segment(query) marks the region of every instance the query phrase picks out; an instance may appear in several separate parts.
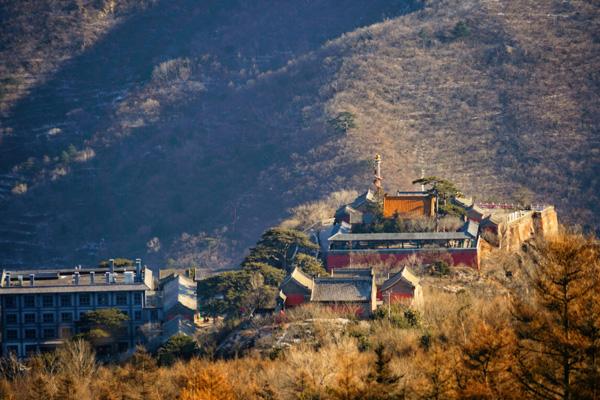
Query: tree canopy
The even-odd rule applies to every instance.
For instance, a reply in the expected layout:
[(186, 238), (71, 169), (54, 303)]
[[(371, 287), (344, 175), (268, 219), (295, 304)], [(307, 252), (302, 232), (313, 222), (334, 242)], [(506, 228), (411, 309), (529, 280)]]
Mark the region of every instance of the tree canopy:
[(115, 345), (117, 338), (123, 334), (125, 328), (124, 323), (130, 319), (126, 314), (119, 310), (114, 308), (104, 309), (86, 312), (82, 315), (78, 325), (82, 333), (76, 336), (89, 342), (94, 346), (108, 346), (110, 349), (110, 353), (116, 353)]
[(292, 261), (299, 254), (309, 254), (319, 249), (318, 246), (310, 240), (310, 238), (304, 233), (293, 229), (279, 228), (271, 228), (263, 234), (255, 247), (250, 250), (250, 254), (247, 256), (242, 265), (253, 262), (264, 263), (283, 270), (288, 271), (293, 267)]
[(438, 206), (437, 213), (445, 215), (463, 215), (464, 211), (449, 201), (462, 195), (461, 191), (451, 181), (435, 176), (431, 176), (414, 180), (412, 184), (420, 184), (427, 187), (427, 192), (438, 197)]
[(513, 298), (513, 311), (517, 341), (516, 350), (516, 375), (524, 390), (535, 398), (596, 398), (600, 392), (600, 369), (597, 361), (600, 357), (600, 244), (597, 240), (580, 235), (563, 233), (546, 241), (528, 244), (526, 256), (522, 260), (528, 289), (515, 292)]
[(158, 362), (162, 365), (171, 365), (179, 359), (189, 360), (198, 353), (198, 343), (192, 338), (183, 334), (179, 334), (172, 337), (163, 345), (159, 349), (157, 353)]
[(274, 305), (277, 293), (277, 288), (291, 269), (298, 267), (307, 273), (314, 276), (325, 273), (322, 262), (312, 255), (318, 248), (305, 233), (293, 229), (273, 228), (265, 232), (257, 244), (243, 262), (239, 271), (231, 271), (212, 276), (199, 282), (198, 289), (201, 310), (213, 318), (219, 315), (236, 316), (245, 316), (252, 315), (255, 310)]

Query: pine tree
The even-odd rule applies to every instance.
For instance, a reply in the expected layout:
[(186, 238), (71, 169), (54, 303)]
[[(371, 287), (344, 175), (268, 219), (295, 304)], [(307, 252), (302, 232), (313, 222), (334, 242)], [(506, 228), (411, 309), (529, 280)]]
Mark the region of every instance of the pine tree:
[(494, 325), (488, 323), (480, 318), (474, 318), (473, 327), (469, 330), (465, 344), (459, 345), (459, 363), (455, 369), (455, 374), (457, 378), (457, 393), (459, 398), (472, 399), (523, 399), (523, 393), (515, 387), (515, 382), (509, 371), (514, 361), (512, 354), (514, 347), (514, 333), (506, 324), (506, 320), (501, 317), (496, 320)]
[(376, 356), (372, 371), (367, 377), (367, 392), (363, 398), (373, 400), (387, 400), (400, 399), (404, 397), (403, 393), (399, 389), (399, 383), (402, 377), (393, 373), (390, 364), (392, 357), (386, 350), (384, 344), (379, 344), (374, 351)]
[(155, 380), (158, 368), (157, 362), (147, 351), (143, 346), (138, 346), (128, 363), (128, 369), (130, 381), (135, 383), (135, 387), (137, 387), (142, 399), (149, 399), (149, 400), (158, 398), (157, 393), (157, 389), (155, 386)]
[(600, 394), (599, 372), (600, 340), (600, 247), (598, 240), (577, 234), (562, 233), (546, 241), (529, 245), (522, 263), (531, 289), (529, 292), (517, 292), (513, 304), (514, 323), (518, 337), (516, 375), (520, 383), (530, 396), (538, 398), (558, 398), (563, 399), (586, 398), (597, 398)]

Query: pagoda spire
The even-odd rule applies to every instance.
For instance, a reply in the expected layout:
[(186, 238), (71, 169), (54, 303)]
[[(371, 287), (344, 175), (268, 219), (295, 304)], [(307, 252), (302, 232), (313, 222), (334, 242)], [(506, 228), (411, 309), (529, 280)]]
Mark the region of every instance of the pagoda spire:
[(383, 179), (381, 175), (381, 161), (382, 159), (380, 154), (376, 154), (374, 159), (375, 163), (374, 172), (374, 179), (373, 183), (377, 191), (380, 191), (382, 188), (382, 181)]

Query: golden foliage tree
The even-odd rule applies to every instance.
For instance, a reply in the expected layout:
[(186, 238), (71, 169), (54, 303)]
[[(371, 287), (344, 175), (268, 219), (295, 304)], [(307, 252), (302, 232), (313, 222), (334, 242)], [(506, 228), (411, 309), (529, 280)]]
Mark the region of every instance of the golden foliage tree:
[(512, 353), (514, 336), (511, 328), (501, 324), (493, 325), (482, 320), (478, 320), (470, 330), (466, 341), (459, 349), (459, 366), (456, 370), (457, 380), (457, 393), (459, 398), (468, 399), (517, 399), (522, 398), (520, 392), (514, 390), (514, 381), (510, 372), (513, 361)]
[[(225, 372), (221, 366), (217, 364), (209, 365), (197, 365), (201, 362), (191, 362), (189, 367), (185, 386), (181, 393), (181, 400), (235, 400), (235, 395), (232, 386)], [(193, 367), (196, 366), (200, 366), (199, 370)]]
[(562, 233), (546, 241), (529, 244), (522, 260), (530, 290), (515, 293), (513, 304), (516, 334), (518, 339), (516, 349), (516, 375), (520, 383), (529, 395), (538, 398), (556, 398), (565, 399), (584, 398), (595, 399), (600, 396), (600, 287), (600, 245), (597, 239), (586, 237), (580, 234)]

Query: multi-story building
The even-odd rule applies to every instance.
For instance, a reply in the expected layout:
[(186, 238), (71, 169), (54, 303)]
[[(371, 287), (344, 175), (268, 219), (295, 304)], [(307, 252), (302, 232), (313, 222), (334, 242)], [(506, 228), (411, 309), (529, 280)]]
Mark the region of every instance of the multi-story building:
[(13, 352), (20, 357), (39, 351), (49, 351), (79, 332), (78, 320), (88, 311), (110, 308), (117, 308), (130, 317), (121, 337), (117, 338), (119, 350), (123, 351), (134, 346), (139, 338), (138, 329), (145, 323), (159, 318), (158, 309), (152, 307), (150, 299), (154, 286), (152, 271), (146, 267), (142, 268), (141, 260), (137, 258), (135, 267), (115, 267), (114, 260), (109, 260), (109, 266), (105, 268), (83, 269), (79, 267), (67, 270), (2, 271), (0, 287), (0, 299), (2, 330), (2, 354)]

